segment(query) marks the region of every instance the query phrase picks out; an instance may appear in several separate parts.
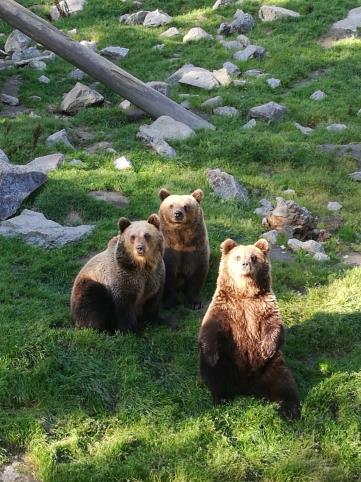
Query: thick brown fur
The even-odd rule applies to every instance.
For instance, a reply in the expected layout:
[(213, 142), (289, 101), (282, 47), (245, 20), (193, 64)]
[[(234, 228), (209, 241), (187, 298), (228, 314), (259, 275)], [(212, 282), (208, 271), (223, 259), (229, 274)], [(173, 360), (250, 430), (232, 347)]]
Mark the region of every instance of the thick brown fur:
[(200, 369), (201, 377), (211, 391), (215, 404), (230, 400), (239, 395), (254, 395), (278, 402), (283, 413), (289, 417), (299, 418), (299, 399), (297, 386), (279, 349), (284, 341), (284, 328), (276, 300), (271, 288), (270, 264), (268, 258), (268, 242), (263, 239), (250, 246), (238, 246), (233, 240), (229, 239), (222, 243), (221, 248), (222, 253), (216, 290), (211, 303), (203, 319), (199, 334), (200, 360)]
[(200, 204), (204, 194), (199, 188), (190, 195), (172, 195), (164, 187), (159, 193), (161, 203), (159, 212), (161, 227), (165, 242), (165, 254), (164, 258), (166, 269), (166, 280), (164, 294), (164, 299), (167, 306), (174, 306), (179, 301), (177, 295), (180, 291), (183, 296), (185, 305), (192, 309), (198, 309), (202, 307), (201, 298), (201, 290), (208, 274), (209, 266), (209, 245), (207, 229), (204, 221), (203, 212)]
[(126, 218), (120, 218), (118, 223), (119, 234), (109, 241), (107, 249), (90, 259), (82, 269), (74, 281), (71, 297), (71, 309), (76, 328), (88, 327), (111, 333), (118, 331), (140, 333), (143, 323), (147, 321), (154, 321), (158, 320), (165, 279), (165, 268), (163, 259), (164, 249), (163, 237), (160, 231), (160, 221), (158, 215), (154, 214), (145, 221), (137, 221), (132, 223)]

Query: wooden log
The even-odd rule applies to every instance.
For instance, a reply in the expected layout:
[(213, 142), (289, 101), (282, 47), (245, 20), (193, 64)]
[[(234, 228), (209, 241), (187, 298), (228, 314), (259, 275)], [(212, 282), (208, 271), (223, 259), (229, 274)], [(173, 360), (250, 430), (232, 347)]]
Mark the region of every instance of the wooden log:
[(155, 118), (166, 115), (195, 129), (202, 128), (214, 128), (214, 126), (198, 116), (187, 110), (172, 100), (148, 86), (138, 79), (95, 52), (83, 46), (79, 43), (65, 35), (49, 23), (13, 0), (0, 0), (0, 17), (13, 27), (21, 31), (37, 42), (77, 67), (125, 98)]

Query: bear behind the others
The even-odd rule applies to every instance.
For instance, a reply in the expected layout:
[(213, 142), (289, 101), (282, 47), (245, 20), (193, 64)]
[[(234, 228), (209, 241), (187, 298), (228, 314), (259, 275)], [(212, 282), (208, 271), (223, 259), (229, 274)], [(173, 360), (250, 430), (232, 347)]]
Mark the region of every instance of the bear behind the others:
[(164, 294), (164, 298), (166, 306), (175, 306), (179, 300), (178, 293), (182, 295), (185, 306), (194, 309), (198, 309), (202, 306), (201, 299), (201, 290), (206, 280), (209, 269), (209, 245), (207, 229), (204, 221), (203, 212), (200, 204), (204, 194), (199, 188), (190, 195), (172, 195), (164, 188), (159, 191), (161, 203), (159, 212), (161, 227), (165, 243), (165, 253), (164, 258), (166, 269), (166, 280)]
[(266, 240), (259, 240), (255, 245), (239, 246), (230, 238), (221, 244), (222, 253), (216, 290), (211, 303), (203, 319), (199, 334), (200, 360), (200, 370), (201, 376), (211, 392), (215, 403), (231, 400), (238, 395), (255, 395), (279, 403), (282, 412), (288, 417), (295, 418), (299, 416), (299, 398), (297, 386), (279, 349), (284, 341), (284, 328), (276, 300), (271, 288), (270, 265), (268, 259), (268, 244)]
[(163, 237), (160, 231), (160, 223), (158, 215), (154, 214), (145, 221), (138, 221), (131, 223), (127, 218), (120, 218), (118, 224), (120, 233), (110, 241), (106, 250), (100, 253), (89, 260), (79, 273), (74, 282), (71, 297), (71, 310), (76, 328), (88, 327), (111, 333), (118, 331), (139, 333), (144, 322), (158, 319), (165, 278), (165, 268), (163, 258), (164, 248)]

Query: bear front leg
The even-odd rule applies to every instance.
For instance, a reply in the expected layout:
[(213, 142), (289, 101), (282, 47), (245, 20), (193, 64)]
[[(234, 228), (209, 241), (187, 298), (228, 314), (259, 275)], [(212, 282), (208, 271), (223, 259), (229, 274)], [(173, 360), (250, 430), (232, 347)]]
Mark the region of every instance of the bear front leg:
[(171, 308), (177, 305), (177, 275), (176, 277), (177, 269), (176, 265), (177, 261), (176, 256), (170, 249), (166, 249), (164, 257), (165, 266), (166, 270), (165, 281), (163, 296), (164, 303), (167, 308)]
[(130, 332), (139, 335), (140, 333), (135, 307), (135, 301), (131, 299), (126, 300), (115, 301), (115, 320), (116, 330), (125, 333)]
[(201, 300), (201, 291), (203, 287), (207, 277), (208, 273), (208, 263), (207, 266), (202, 266), (196, 270), (194, 274), (186, 279), (184, 285), (185, 306), (193, 310), (197, 310), (202, 308), (203, 304)]
[(219, 329), (217, 320), (211, 319), (202, 324), (199, 335), (198, 340), (201, 355), (209, 366), (215, 367), (219, 359), (218, 335)]
[(284, 329), (283, 325), (278, 322), (275, 324), (269, 323), (262, 331), (262, 337), (261, 352), (264, 360), (269, 360), (279, 350), (281, 346), (284, 342)]
[(163, 288), (157, 292), (158, 293), (147, 301), (144, 305), (143, 310), (143, 314), (142, 319), (146, 322), (164, 323), (160, 316), (160, 311), (163, 294)]

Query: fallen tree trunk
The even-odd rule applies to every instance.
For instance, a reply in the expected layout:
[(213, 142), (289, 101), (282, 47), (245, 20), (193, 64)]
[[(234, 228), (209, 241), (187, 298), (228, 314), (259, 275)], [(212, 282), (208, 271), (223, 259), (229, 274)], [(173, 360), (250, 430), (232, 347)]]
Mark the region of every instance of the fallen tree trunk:
[(214, 128), (214, 126), (198, 116), (187, 110), (159, 92), (147, 86), (141, 81), (103, 57), (66, 36), (56, 28), (13, 0), (0, 0), (0, 17), (13, 27), (21, 31), (50, 50), (88, 74), (128, 100), (155, 118), (165, 115), (169, 116), (176, 120), (184, 123), (194, 129), (203, 128)]

